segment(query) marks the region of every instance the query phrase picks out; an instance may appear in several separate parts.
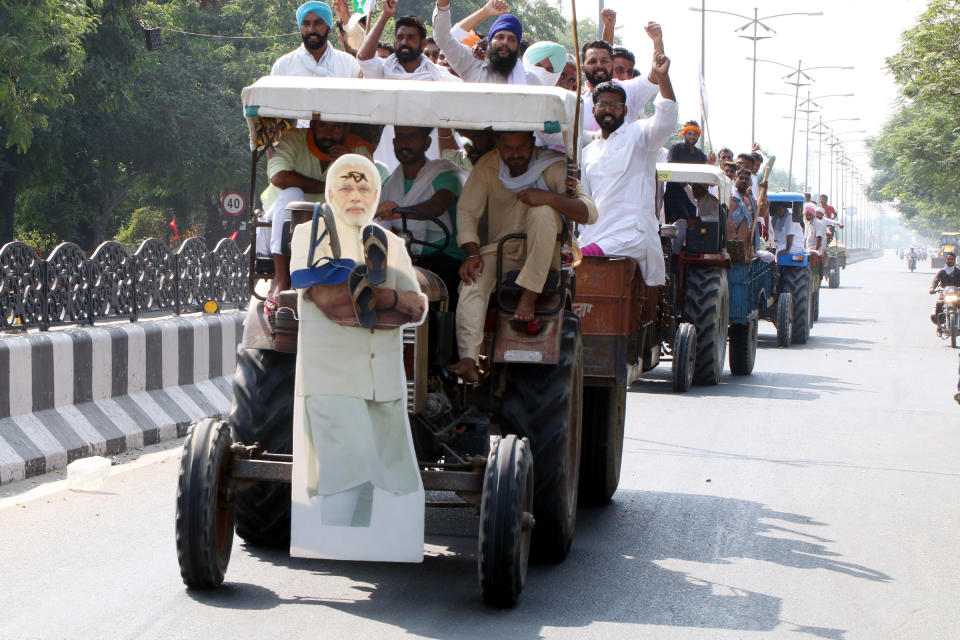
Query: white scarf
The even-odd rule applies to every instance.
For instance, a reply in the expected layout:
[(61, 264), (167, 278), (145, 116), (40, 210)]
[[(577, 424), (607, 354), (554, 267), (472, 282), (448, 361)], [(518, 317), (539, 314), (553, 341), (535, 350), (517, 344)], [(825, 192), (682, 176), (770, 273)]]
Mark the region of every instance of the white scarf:
[[(506, 83), (513, 85), (525, 85), (529, 84), (525, 66), (522, 61), (523, 60), (518, 59), (507, 79)], [(492, 70), (488, 65), (488, 70), (492, 73), (497, 73)]]
[[(381, 202), (392, 201), (401, 207), (409, 207), (425, 201), (434, 195), (433, 181), (442, 173), (453, 172), (458, 178), (462, 187), (465, 181), (465, 175), (454, 163), (443, 159), (429, 160), (419, 172), (410, 190), (405, 192), (405, 180), (402, 166), (398, 167), (387, 180), (383, 187)], [(416, 239), (429, 242), (442, 242), (443, 234), (439, 227), (430, 221), (407, 219), (407, 229)], [(395, 231), (401, 231), (401, 219), (384, 221), (382, 225)], [(444, 212), (440, 219), (452, 233), (451, 221), (448, 213)], [(413, 245), (411, 249), (414, 254), (420, 254), (423, 248), (421, 245)], [(456, 244), (456, 237), (451, 237), (451, 242)]]
[(551, 72), (539, 66), (529, 64), (524, 61), (523, 65), (527, 73), (531, 73), (538, 78), (541, 86), (556, 86), (562, 72)]
[(398, 60), (395, 54), (391, 54), (383, 61), (384, 77), (388, 79), (418, 80), (425, 81), (450, 82), (461, 82), (463, 81), (421, 54), (418, 68), (412, 72), (407, 72)]
[(499, 178), (506, 188), (516, 193), (531, 188), (548, 189), (542, 175), (547, 168), (561, 160), (565, 160), (565, 156), (550, 149), (539, 148), (536, 149), (525, 173), (515, 177), (511, 176), (509, 167), (504, 162), (501, 156), (500, 161)]
[(944, 266), (944, 270), (946, 275), (951, 275), (955, 269), (956, 268), (955, 266), (951, 267)]

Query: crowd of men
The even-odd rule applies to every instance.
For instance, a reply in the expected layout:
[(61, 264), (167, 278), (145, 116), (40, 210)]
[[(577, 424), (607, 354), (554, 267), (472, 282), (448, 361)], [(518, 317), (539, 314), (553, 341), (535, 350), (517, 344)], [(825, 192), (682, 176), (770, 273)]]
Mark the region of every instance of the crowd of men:
[[(257, 250), (274, 255), (276, 273), (268, 310), (276, 293), (289, 286), (289, 253), (282, 245), (283, 225), (290, 218), (284, 207), (293, 200), (322, 201), (327, 169), (341, 156), (354, 153), (375, 161), (382, 183), (377, 219), (382, 226), (395, 226), (401, 208), (413, 209), (436, 217), (453, 233), (453, 241), (443, 248), (438, 226), (407, 212), (411, 234), (423, 243), (414, 248), (414, 262), (440, 274), (456, 304), (459, 359), (450, 370), (468, 381), (476, 380), (486, 303), (495, 285), (497, 241), (509, 233), (527, 233), (525, 245), (508, 251), (506, 268), (520, 270), (515, 283), (523, 289), (513, 319), (533, 321), (536, 300), (560, 258), (556, 238), (569, 221), (581, 225), (579, 244), (584, 256), (624, 255), (637, 259), (647, 286), (663, 286), (666, 275), (659, 234), (660, 223), (677, 224), (681, 233), (718, 200), (716, 191), (670, 182), (658, 199), (654, 168), (657, 161), (715, 164), (732, 183), (728, 237), (742, 240), (746, 257), (774, 255), (763, 249), (776, 243), (778, 252), (822, 251), (829, 241), (827, 226), (837, 215), (821, 195), (821, 206), (812, 205), (804, 232), (781, 207), (769, 210), (762, 178), (765, 154), (758, 145), (736, 157), (728, 147), (706, 155), (697, 145), (703, 132), (696, 121), (686, 122), (680, 130), (682, 140), (665, 151), (664, 146), (676, 131), (679, 113), (660, 26), (652, 21), (644, 27), (653, 47), (650, 67), (638, 69), (637, 55), (612, 43), (617, 14), (608, 8), (602, 12), (603, 38), (584, 44), (580, 52), (584, 125), (581, 181), (569, 178), (561, 138), (549, 134), (345, 125), (314, 119), (308, 127), (286, 132), (268, 162), (269, 187), (262, 201), (273, 226), (270, 244)], [(305, 2), (296, 12), (303, 45), (277, 60), (271, 75), (285, 75), (554, 86), (577, 91), (577, 61), (560, 43), (526, 41), (523, 26), (504, 0), (489, 0), (482, 8), (454, 25), (450, 0), (437, 0), (432, 17), (432, 38), (420, 16), (397, 15), (399, 0), (381, 0), (378, 18), (370, 24), (351, 16), (343, 0), (334, 0), (333, 7), (321, 1)], [(494, 22), (485, 35), (475, 29), (488, 17)], [(330, 38), (336, 27), (343, 51), (333, 48)], [(386, 42), (384, 31), (393, 19), (393, 43)], [(644, 107), (656, 97), (654, 114), (645, 118)]]

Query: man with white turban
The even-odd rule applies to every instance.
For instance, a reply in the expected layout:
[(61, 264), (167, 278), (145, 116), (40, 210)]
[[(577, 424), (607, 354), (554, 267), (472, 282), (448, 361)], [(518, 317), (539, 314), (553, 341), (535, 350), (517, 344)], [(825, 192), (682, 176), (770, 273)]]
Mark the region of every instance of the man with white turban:
[[(402, 240), (372, 221), (381, 191), (381, 179), (374, 164), (362, 156), (350, 154), (341, 157), (329, 168), (325, 195), (333, 215), (296, 226), (292, 241), (292, 282), (300, 290), (299, 311), (300, 317), (295, 396), (294, 459), (291, 553), (298, 556), (356, 560), (422, 561), (423, 546), (424, 498), (406, 413), (402, 326), (422, 322), (427, 306)], [(362, 325), (369, 314), (374, 314), (375, 324)]]

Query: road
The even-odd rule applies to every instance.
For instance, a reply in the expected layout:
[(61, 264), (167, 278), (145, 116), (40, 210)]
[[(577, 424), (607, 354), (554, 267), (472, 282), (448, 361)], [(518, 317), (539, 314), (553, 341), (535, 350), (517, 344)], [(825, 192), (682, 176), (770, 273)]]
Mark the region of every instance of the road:
[(929, 270), (911, 274), (889, 251), (886, 258), (855, 264), (844, 272), (841, 289), (822, 291), (821, 318), (806, 346), (777, 350), (772, 324), (761, 325), (761, 349), (754, 374), (682, 395), (671, 394), (665, 367), (630, 389), (622, 486), (610, 506), (580, 510), (577, 535), (569, 559), (557, 566), (532, 566), (520, 604), (514, 610), (489, 610), (479, 600), (474, 556), (476, 520), (467, 514), (428, 511), (428, 557), (421, 566), (294, 560), (283, 554), (235, 545), (225, 587), (213, 593), (186, 592), (179, 578), (173, 535), (174, 500), (179, 443), (159, 445), (116, 467), (100, 493), (71, 493), (56, 475), (0, 488), (0, 638), (391, 638), (415, 636), (429, 638), (954, 638), (959, 617), (956, 601), (960, 563), (955, 532), (960, 523), (960, 409), (952, 399), (957, 380), (957, 353), (935, 337), (930, 321)]

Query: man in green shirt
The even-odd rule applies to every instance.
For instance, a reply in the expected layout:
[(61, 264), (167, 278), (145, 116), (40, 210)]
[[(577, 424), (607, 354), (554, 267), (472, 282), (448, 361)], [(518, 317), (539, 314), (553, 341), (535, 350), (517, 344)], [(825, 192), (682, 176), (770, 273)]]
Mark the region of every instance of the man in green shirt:
[(413, 214), (407, 214), (407, 230), (415, 240), (430, 243), (435, 246), (412, 244), (410, 248), (414, 263), (439, 275), (447, 286), (452, 308), (457, 299), (460, 279), (458, 271), (465, 255), (456, 242), (456, 215), (457, 203), (465, 176), (456, 165), (447, 160), (427, 160), (426, 152), (431, 142), (431, 128), (396, 126), (393, 143), (395, 155), (400, 164), (385, 182), (377, 215), (383, 226), (399, 232), (401, 228), (400, 214), (396, 212), (396, 208), (411, 208), (439, 219), (449, 231), (449, 238), (444, 249), (445, 235), (441, 227), (429, 219)]

